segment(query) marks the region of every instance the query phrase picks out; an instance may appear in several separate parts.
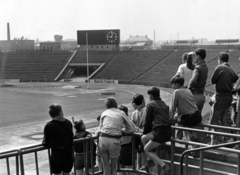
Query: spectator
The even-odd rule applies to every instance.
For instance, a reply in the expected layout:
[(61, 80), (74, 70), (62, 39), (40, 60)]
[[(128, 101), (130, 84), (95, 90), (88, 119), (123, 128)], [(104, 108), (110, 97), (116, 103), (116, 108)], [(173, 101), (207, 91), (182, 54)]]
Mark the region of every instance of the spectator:
[(180, 65), (177, 71), (176, 75), (181, 75), (183, 76), (185, 81), (184, 82), (184, 87), (187, 87), (191, 78), (192, 78), (192, 72), (193, 72), (192, 70), (187, 68), (187, 61), (188, 53), (184, 53), (182, 56), (182, 63), (184, 63)]
[[(199, 112), (197, 107), (194, 101), (194, 97), (189, 89), (183, 87), (184, 83), (184, 79), (182, 75), (175, 75), (171, 80), (171, 84), (173, 89), (175, 89), (173, 93), (172, 100), (171, 99), (169, 114), (170, 112), (170, 118), (179, 122), (179, 125), (190, 127), (196, 126), (197, 124), (201, 123), (202, 119), (201, 113)], [(187, 138), (187, 140), (194, 141), (199, 141), (195, 132), (184, 131)], [(192, 155), (193, 157), (197, 157), (198, 155), (195, 151)], [(178, 115), (174, 116), (176, 111), (178, 111)]]
[[(201, 114), (198, 110), (198, 109), (194, 101), (194, 98), (190, 90), (183, 87), (184, 83), (184, 79), (183, 76), (179, 75), (175, 75), (171, 80), (171, 84), (173, 89), (175, 89), (173, 93), (172, 98), (170, 105), (170, 117), (172, 120), (176, 120), (181, 124), (185, 126), (190, 126), (188, 127), (194, 126), (200, 123), (202, 119)], [(176, 110), (178, 111), (178, 115), (175, 117), (174, 117)]]
[[(216, 101), (212, 108), (211, 124), (216, 125), (228, 126), (227, 121), (227, 115), (233, 99), (232, 94), (233, 87), (234, 83), (238, 80), (238, 76), (237, 75), (232, 68), (228, 65), (229, 58), (228, 54), (224, 52), (221, 52), (218, 57), (218, 65), (215, 70), (211, 78), (212, 84), (215, 84), (216, 94)], [(221, 140), (219, 136), (213, 136), (211, 143), (212, 145), (217, 144), (221, 142), (226, 142), (226, 139), (225, 141)], [(221, 129), (214, 129), (217, 131), (221, 131)]]
[[(188, 54), (187, 61), (187, 67), (192, 70), (193, 70), (192, 78), (190, 79), (188, 87), (191, 91), (194, 97), (195, 104), (197, 105), (199, 111), (202, 112), (203, 107), (205, 102), (205, 99), (204, 92), (207, 79), (208, 72), (208, 68), (205, 61), (206, 56), (206, 52), (204, 49), (198, 48), (195, 52), (191, 52)], [(192, 63), (192, 62), (196, 64), (194, 66)]]
[[(85, 151), (84, 148), (84, 144), (86, 145), (86, 143), (80, 142), (74, 142), (75, 159), (76, 175), (83, 175), (83, 168), (86, 167), (84, 156), (84, 152), (86, 153), (87, 151), (88, 163), (88, 168), (94, 167), (96, 160), (96, 145), (94, 141), (92, 140), (89, 141), (92, 142), (93, 146), (93, 157), (91, 157), (90, 146), (90, 142), (89, 144), (89, 148), (86, 148), (85, 146)], [(92, 134), (90, 132), (86, 131), (86, 128), (84, 123), (83, 120), (79, 120), (74, 122), (74, 127), (76, 130), (76, 132), (74, 136), (74, 140), (88, 138), (92, 137)], [(93, 166), (91, 163), (91, 159), (93, 159)]]
[(73, 166), (73, 136), (72, 125), (70, 121), (65, 118), (63, 113), (62, 108), (59, 104), (52, 104), (49, 108), (49, 114), (52, 118), (52, 120), (47, 123), (44, 128), (44, 132), (43, 145), (49, 148), (51, 148), (51, 153), (50, 160), (51, 170), (54, 175), (59, 175), (63, 173), (65, 175), (69, 175)]
[[(144, 96), (141, 94), (138, 93), (134, 95), (132, 99), (132, 105), (135, 110), (135, 111), (132, 112), (131, 117), (132, 122), (138, 127), (143, 130), (146, 116), (146, 109)], [(146, 155), (144, 151), (144, 147), (142, 143), (141, 142), (139, 149), (139, 154), (137, 154), (137, 168), (139, 169), (141, 166), (146, 164), (146, 159), (147, 159)]]
[[(121, 149), (119, 160), (120, 164), (124, 166), (132, 166), (132, 165), (135, 160), (133, 162), (132, 159), (132, 136), (123, 136), (121, 140), (122, 140)], [(117, 108), (121, 110), (128, 116), (128, 110), (127, 106), (126, 106), (122, 104)], [(131, 121), (132, 126), (134, 131), (134, 133), (142, 133), (142, 130), (140, 129)], [(135, 149), (133, 150), (137, 150), (138, 146), (140, 145), (141, 141), (140, 136), (138, 140), (137, 138), (139, 137), (135, 137)]]
[[(101, 158), (98, 154), (97, 156), (97, 162), (99, 170), (100, 171), (104, 170), (102, 168), (102, 163)], [(97, 121), (99, 126), (100, 126), (100, 121), (101, 115), (100, 115), (98, 116), (97, 117)], [(100, 131), (100, 129), (98, 128), (95, 132), (95, 133), (97, 136)]]
[(142, 140), (144, 146), (144, 150), (150, 160), (147, 160), (147, 162), (143, 168), (148, 169), (146, 168), (151, 167), (155, 165), (154, 161), (155, 162), (161, 167), (161, 174), (159, 175), (163, 175), (166, 173), (170, 170), (170, 167), (163, 162), (157, 155), (155, 152), (151, 152), (152, 149), (156, 148), (162, 144), (165, 144), (165, 142), (169, 141), (172, 135), (172, 133), (171, 126), (172, 122), (169, 116), (169, 107), (161, 100), (160, 95), (160, 90), (156, 87), (152, 87), (147, 91), (149, 98), (150, 102), (147, 105), (147, 112), (144, 127), (143, 133)]
[[(240, 128), (240, 77), (235, 84), (234, 87), (234, 93), (235, 91), (237, 96), (236, 105), (236, 114), (237, 112), (236, 117), (236, 128)], [(240, 149), (240, 145), (236, 145), (235, 148)], [(240, 132), (237, 132), (237, 134), (240, 134)], [(238, 138), (237, 140), (239, 140)]]
[[(117, 109), (117, 103), (114, 97), (108, 97), (105, 101), (105, 105), (107, 109), (101, 114), (100, 123), (100, 131), (101, 133), (99, 137), (98, 151), (96, 152), (101, 156), (102, 164), (103, 162), (104, 175), (117, 175), (116, 167), (120, 153), (121, 147), (121, 142), (120, 138), (122, 137), (122, 132), (125, 132), (129, 133), (133, 132), (132, 126), (129, 120), (124, 112)], [(125, 130), (123, 131), (122, 130), (125, 126)]]

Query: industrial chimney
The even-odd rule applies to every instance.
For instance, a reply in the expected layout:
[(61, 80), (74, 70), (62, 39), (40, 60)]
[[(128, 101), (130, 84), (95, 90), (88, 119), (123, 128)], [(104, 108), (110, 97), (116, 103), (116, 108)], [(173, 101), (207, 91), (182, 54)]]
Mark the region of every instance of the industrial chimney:
[(7, 40), (10, 41), (10, 26), (8, 22), (7, 25)]

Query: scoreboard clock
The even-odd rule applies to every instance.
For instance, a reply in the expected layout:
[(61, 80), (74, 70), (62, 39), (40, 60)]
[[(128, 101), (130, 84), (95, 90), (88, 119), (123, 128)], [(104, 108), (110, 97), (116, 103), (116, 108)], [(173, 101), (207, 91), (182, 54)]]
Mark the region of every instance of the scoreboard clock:
[(116, 43), (118, 40), (118, 36), (117, 32), (113, 31), (108, 31), (106, 35), (106, 38), (108, 42), (112, 44), (112, 43)]
[(88, 45), (119, 45), (120, 41), (120, 30), (118, 29), (114, 29), (110, 30), (81, 30), (77, 31), (77, 39), (78, 45), (86, 45), (86, 35), (88, 39)]

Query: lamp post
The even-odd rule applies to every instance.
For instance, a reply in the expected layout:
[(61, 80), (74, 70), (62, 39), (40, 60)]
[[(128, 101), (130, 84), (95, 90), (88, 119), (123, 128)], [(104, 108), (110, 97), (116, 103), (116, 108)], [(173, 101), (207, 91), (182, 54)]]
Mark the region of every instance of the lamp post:
[(90, 89), (89, 84), (89, 71), (88, 58), (88, 34), (86, 31), (86, 48), (87, 62), (87, 89)]

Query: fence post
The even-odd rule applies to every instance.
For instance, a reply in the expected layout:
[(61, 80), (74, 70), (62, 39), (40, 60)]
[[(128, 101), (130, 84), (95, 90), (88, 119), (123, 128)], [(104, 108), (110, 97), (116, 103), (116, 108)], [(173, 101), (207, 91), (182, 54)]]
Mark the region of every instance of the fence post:
[[(188, 153), (185, 157), (185, 175), (188, 175)], [(188, 150), (188, 144), (185, 144), (185, 150)]]
[(200, 175), (204, 175), (204, 171), (203, 173), (204, 169), (203, 170), (204, 162), (204, 151), (200, 151), (200, 162), (199, 169), (200, 167), (199, 174)]
[(19, 151), (20, 163), (20, 167), (21, 175), (25, 175), (24, 168), (24, 163), (23, 156), (21, 148)]
[(175, 175), (174, 166), (174, 161), (175, 147), (175, 141), (173, 139), (175, 139), (175, 129), (172, 129), (172, 133), (173, 137), (172, 135), (173, 138), (171, 141), (171, 175)]

